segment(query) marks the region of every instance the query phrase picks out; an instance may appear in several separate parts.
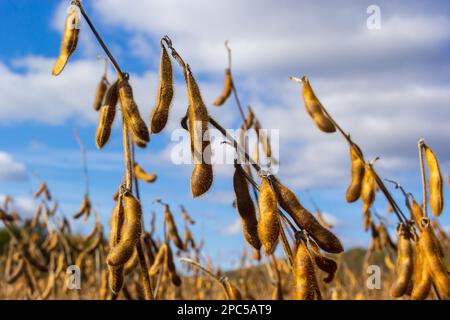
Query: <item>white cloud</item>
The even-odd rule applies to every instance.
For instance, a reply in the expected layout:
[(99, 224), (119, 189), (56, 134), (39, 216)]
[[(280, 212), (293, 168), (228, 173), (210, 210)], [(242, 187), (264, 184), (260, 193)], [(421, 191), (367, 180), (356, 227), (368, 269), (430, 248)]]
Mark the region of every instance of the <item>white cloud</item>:
[(10, 153), (0, 151), (0, 181), (23, 181), (27, 179), (26, 169), (25, 165), (21, 163), (16, 161)]
[(242, 232), (242, 223), (240, 218), (236, 218), (234, 221), (222, 228), (220, 230), (223, 235), (232, 236), (239, 234)]

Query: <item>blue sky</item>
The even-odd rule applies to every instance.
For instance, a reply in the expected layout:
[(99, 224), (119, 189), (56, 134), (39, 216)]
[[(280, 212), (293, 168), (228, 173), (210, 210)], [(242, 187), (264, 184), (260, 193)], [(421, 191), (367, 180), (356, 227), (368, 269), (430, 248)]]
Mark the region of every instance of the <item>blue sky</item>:
[[(450, 152), (448, 148), (450, 85), (450, 4), (445, 1), (375, 1), (381, 8), (381, 30), (375, 31), (366, 29), (366, 9), (373, 1), (346, 1), (345, 6), (335, 1), (213, 1), (150, 1), (98, 0), (92, 3), (86, 0), (87, 11), (124, 70), (129, 72), (143, 117), (147, 119), (155, 100), (159, 59), (159, 38), (168, 33), (179, 52), (190, 64), (199, 82), (205, 100), (209, 105), (221, 91), (226, 55), (223, 42), (228, 39), (233, 50), (233, 64), (235, 79), (243, 103), (252, 105), (265, 128), (280, 129), (280, 179), (297, 191), (302, 202), (312, 210), (311, 196), (336, 224), (335, 230), (347, 248), (368, 243), (368, 236), (362, 232), (361, 203), (345, 204), (344, 196), (349, 177), (348, 148), (341, 137), (325, 135), (316, 129), (304, 110), (299, 87), (287, 79), (291, 75), (309, 75), (312, 85), (327, 108), (362, 147), (367, 158), (382, 157), (377, 166), (382, 176), (398, 180), (409, 190), (420, 198), (420, 182), (416, 142), (422, 136), (440, 157), (444, 176), (448, 175)], [(83, 22), (79, 46), (65, 71), (57, 78), (51, 78), (51, 67), (58, 54), (67, 1), (40, 0), (38, 4), (27, 0), (1, 0), (0, 6), (0, 138), (0, 195), (10, 194), (16, 197), (16, 205), (28, 215), (34, 204), (29, 197), (37, 185), (33, 172), (45, 180), (61, 203), (63, 213), (70, 217), (81, 202), (84, 190), (80, 153), (72, 129), (78, 129), (88, 151), (90, 187), (94, 204), (106, 224), (113, 204), (112, 195), (120, 182), (123, 171), (121, 136), (118, 126), (105, 150), (97, 151), (94, 140), (97, 117), (91, 106), (96, 83), (100, 79), (103, 65), (94, 58), (103, 52)], [(176, 67), (177, 86), (168, 128), (160, 135), (154, 136), (147, 149), (138, 153), (138, 160), (147, 171), (156, 172), (159, 178), (154, 185), (141, 186), (147, 224), (149, 211), (153, 209), (161, 216), (161, 208), (152, 204), (154, 198), (161, 198), (170, 203), (178, 222), (182, 224), (178, 206), (182, 203), (198, 223), (193, 229), (194, 234), (207, 240), (207, 252), (227, 265), (238, 260), (243, 244), (237, 215), (231, 204), (233, 197), (230, 167), (218, 167), (215, 183), (210, 193), (200, 199), (191, 199), (189, 187), (191, 165), (179, 166), (170, 162), (171, 132), (176, 129), (187, 103), (184, 85)], [(239, 115), (231, 99), (223, 108), (210, 107), (210, 113), (228, 128), (240, 126)], [(386, 204), (380, 194), (375, 206), (380, 213), (385, 213)], [(91, 228), (78, 222), (75, 229), (83, 231)], [(448, 216), (445, 212), (440, 223), (450, 225)]]

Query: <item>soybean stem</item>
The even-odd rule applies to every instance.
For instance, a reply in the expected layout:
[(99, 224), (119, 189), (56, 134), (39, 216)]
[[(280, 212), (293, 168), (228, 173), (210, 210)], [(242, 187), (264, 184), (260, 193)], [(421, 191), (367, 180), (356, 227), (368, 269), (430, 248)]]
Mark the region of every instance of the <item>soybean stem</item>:
[[(407, 221), (407, 219), (391, 195), (376, 171), (373, 168), (371, 164), (369, 164), (375, 178), (376, 183), (386, 198), (393, 208), (396, 215), (399, 221), (402, 222)], [(354, 145), (360, 148), (357, 144), (352, 141), (349, 134), (344, 131), (328, 112), (323, 105), (321, 109), (326, 116), (333, 124), (350, 145)], [(291, 80), (298, 82), (303, 82), (302, 80), (291, 76)], [(357, 152), (358, 157), (364, 162), (365, 162), (363, 155)]]
[(420, 165), (422, 181), (422, 195), (423, 197), (422, 202), (423, 200), (422, 207), (423, 212), (425, 219), (428, 215), (427, 208), (427, 201), (428, 203), (427, 194), (427, 187), (426, 174), (424, 162), (424, 149), (425, 145), (424, 143), (424, 139), (420, 139), (418, 142), (419, 157), (420, 161)]
[(106, 45), (94, 26), (89, 17), (85, 11), (83, 6), (80, 0), (75, 0), (74, 3), (79, 7), (80, 11), (87, 23), (97, 40), (114, 66), (116, 70), (119, 74), (123, 74), (123, 73), (119, 65), (114, 57)]

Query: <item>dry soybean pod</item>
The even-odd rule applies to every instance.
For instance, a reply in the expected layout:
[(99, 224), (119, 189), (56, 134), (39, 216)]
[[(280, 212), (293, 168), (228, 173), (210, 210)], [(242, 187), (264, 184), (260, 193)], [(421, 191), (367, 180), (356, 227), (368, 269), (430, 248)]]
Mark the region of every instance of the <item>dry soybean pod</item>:
[(168, 233), (173, 242), (178, 249), (183, 250), (184, 250), (184, 247), (183, 242), (180, 237), (178, 231), (177, 227), (174, 220), (172, 213), (171, 213), (169, 205), (165, 204), (164, 205), (164, 218), (168, 228)]
[(312, 241), (308, 239), (308, 243), (309, 247), (310, 248), (314, 258), (317, 267), (321, 270), (327, 273), (327, 277), (326, 277), (322, 280), (326, 283), (329, 283), (334, 279), (336, 272), (338, 268), (337, 264), (334, 260), (327, 257), (321, 254), (320, 249), (317, 244)]
[(193, 220), (192, 219), (185, 209), (181, 204), (180, 209), (184, 219), (188, 224), (193, 225), (195, 224), (195, 221)]
[[(422, 212), (422, 207), (415, 201), (414, 197), (411, 196), (411, 214), (413, 218), (416, 222), (420, 230), (423, 231), (424, 225), (421, 220), (424, 218), (423, 210)], [(429, 228), (428, 232), (430, 236), (433, 240), (438, 251), (440, 257), (443, 258), (444, 256), (444, 249), (443, 249), (441, 244), (435, 233), (433, 228)], [(425, 226), (427, 225), (426, 223)]]
[(414, 267), (413, 254), (413, 247), (411, 241), (411, 236), (406, 226), (400, 223), (397, 232), (399, 238), (397, 248), (397, 260), (396, 265), (397, 273), (397, 277), (390, 290), (391, 296), (397, 298), (403, 296), (406, 292), (411, 281)]
[(300, 239), (297, 244), (295, 255), (293, 271), (294, 272), (295, 290), (294, 295), (296, 300), (314, 300), (316, 291), (317, 283), (315, 275), (315, 268), (306, 244), (303, 239)]
[(242, 296), (238, 288), (227, 278), (226, 279), (225, 277), (224, 282), (225, 289), (229, 299), (232, 300), (243, 300)]
[(439, 250), (434, 241), (430, 231), (429, 219), (424, 218), (422, 221), (421, 246), (421, 250), (423, 251), (425, 259), (427, 260), (428, 266), (434, 283), (442, 299), (450, 299), (450, 279), (448, 273), (444, 264), (439, 254)]
[(236, 167), (233, 178), (233, 183), (236, 201), (236, 207), (239, 214), (242, 220), (242, 222), (244, 237), (251, 246), (257, 250), (261, 249), (261, 243), (258, 237), (258, 222), (256, 216), (254, 204), (250, 195), (248, 188), (248, 183), (245, 177), (240, 168)]
[(194, 160), (194, 168), (191, 177), (191, 192), (194, 198), (202, 195), (210, 189), (213, 181), (213, 171), (211, 163), (211, 158), (210, 141), (208, 131), (209, 118), (207, 109), (202, 99), (200, 91), (189, 67), (186, 67), (186, 72), (188, 95), (189, 99), (188, 116), (189, 130), (191, 141), (191, 150)]
[(324, 132), (328, 133), (332, 133), (336, 131), (335, 125), (333, 123), (323, 112), (323, 107), (321, 103), (315, 94), (309, 82), (309, 80), (305, 75), (300, 79), (293, 77), (291, 77), (292, 80), (303, 83), (302, 95), (306, 109), (308, 113), (311, 117), (318, 128)]
[[(114, 208), (111, 219), (111, 224), (109, 242), (110, 250), (119, 243), (124, 219), (123, 196), (119, 194), (118, 197), (115, 208)], [(124, 281), (124, 277), (123, 266), (119, 266), (115, 267), (111, 266), (108, 266), (108, 278), (109, 286), (112, 292), (116, 295), (119, 293), (123, 286)]]
[(427, 261), (424, 256), (422, 249), (421, 251), (420, 239), (417, 239), (415, 246), (416, 250), (415, 273), (413, 284), (413, 289), (411, 295), (411, 299), (416, 300), (423, 300), (427, 298), (431, 289), (432, 284), (432, 280)]
[(128, 80), (128, 75), (119, 79), (118, 90), (120, 103), (122, 107), (122, 111), (124, 115), (127, 125), (130, 129), (132, 136), (134, 142), (140, 146), (150, 141), (149, 133), (147, 127), (145, 123), (142, 119), (140, 115), (138, 107), (134, 99), (133, 95), (133, 91), (131, 86)]
[(92, 207), (91, 204), (88, 194), (86, 193), (84, 196), (81, 206), (78, 212), (74, 214), (73, 218), (76, 219), (82, 218), (83, 214), (87, 217), (88, 216), (90, 212)]
[(154, 276), (158, 273), (158, 271), (163, 264), (165, 260), (165, 258), (167, 254), (167, 249), (168, 245), (165, 241), (160, 247), (157, 253), (154, 261), (149, 271), (149, 275), (153, 277)]
[(69, 14), (66, 20), (60, 52), (60, 54), (54, 66), (52, 71), (52, 75), (57, 76), (62, 72), (67, 62), (72, 54), (75, 50), (77, 46), (79, 31), (79, 26), (80, 20), (77, 6), (72, 6)]
[(192, 234), (190, 230), (189, 230), (187, 226), (186, 225), (183, 239), (184, 249), (187, 250), (188, 250), (189, 243), (191, 247), (193, 249), (197, 248), (196, 247), (196, 244)]
[(156, 181), (157, 177), (157, 175), (155, 174), (150, 174), (145, 171), (139, 164), (135, 162), (134, 165), (134, 173), (136, 178), (140, 180), (144, 181), (148, 183), (152, 183)]
[(427, 146), (425, 146), (425, 153), (430, 175), (429, 179), (430, 197), (429, 201), (430, 205), (432, 211), (435, 216), (440, 216), (443, 210), (444, 205), (443, 190), (443, 181), (438, 159), (432, 150)]
[(96, 88), (95, 96), (94, 100), (93, 107), (95, 111), (99, 111), (102, 106), (109, 84), (107, 79), (106, 76), (103, 76), (98, 84)]
[(169, 244), (167, 247), (167, 253), (165, 256), (165, 262), (164, 260), (167, 269), (170, 275), (170, 279), (174, 286), (179, 287), (181, 284), (181, 279), (178, 275), (176, 271), (176, 268), (173, 259), (173, 254)]
[(351, 169), (351, 183), (346, 192), (346, 201), (350, 203), (355, 202), (360, 197), (362, 184), (363, 179), (365, 171), (365, 167), (364, 163), (362, 159), (362, 153), (358, 146), (351, 144), (350, 147)]
[(339, 239), (330, 231), (322, 226), (311, 213), (302, 206), (294, 193), (289, 189), (283, 185), (276, 179), (273, 176), (272, 181), (273, 187), (277, 196), (278, 202), (283, 209), (287, 212), (301, 229), (307, 231), (309, 235), (313, 238), (320, 248), (330, 253), (339, 253), (343, 251), (342, 245)]
[(376, 184), (374, 175), (373, 170), (370, 165), (366, 165), (365, 171), (362, 182), (361, 191), (361, 196), (363, 203), (363, 213), (366, 213), (371, 207), (375, 199), (376, 191)]
[(213, 104), (218, 107), (219, 106), (223, 105), (231, 94), (232, 92), (233, 86), (233, 82), (232, 78), (231, 71), (228, 67), (225, 72), (225, 80), (223, 90), (220, 96), (215, 100)]
[(42, 213), (42, 203), (41, 201), (38, 205), (38, 206), (35, 211), (32, 222), (31, 223), (31, 228), (35, 228), (39, 222), (40, 217)]
[(259, 201), (260, 219), (257, 227), (258, 231), (258, 235), (266, 254), (269, 255), (273, 253), (277, 244), (280, 232), (280, 223), (278, 213), (278, 205), (276, 196), (271, 186), (271, 183), (268, 178), (262, 176), (261, 181)]
[(124, 268), (124, 274), (125, 276), (129, 274), (135, 269), (139, 262), (139, 258), (138, 256), (137, 249), (135, 249), (130, 259), (125, 263)]
[(116, 112), (116, 107), (118, 99), (118, 82), (116, 81), (109, 87), (105, 95), (104, 104), (101, 108), (96, 133), (96, 144), (99, 149), (103, 148), (109, 140)]
[(150, 127), (151, 133), (155, 134), (159, 133), (163, 130), (167, 123), (169, 114), (170, 107), (173, 97), (174, 93), (173, 82), (173, 74), (171, 61), (169, 56), (165, 47), (161, 42), (162, 52), (160, 66), (160, 75), (159, 84), (156, 103), (152, 111), (150, 119)]
[(33, 193), (33, 198), (35, 199), (39, 197), (47, 188), (46, 184), (43, 181), (39, 186), (37, 190)]
[(108, 265), (117, 266), (124, 265), (131, 257), (138, 241), (139, 241), (142, 229), (141, 226), (141, 221), (142, 211), (140, 203), (134, 196), (127, 192), (123, 197), (125, 222), (119, 242), (115, 246), (111, 248), (107, 258)]

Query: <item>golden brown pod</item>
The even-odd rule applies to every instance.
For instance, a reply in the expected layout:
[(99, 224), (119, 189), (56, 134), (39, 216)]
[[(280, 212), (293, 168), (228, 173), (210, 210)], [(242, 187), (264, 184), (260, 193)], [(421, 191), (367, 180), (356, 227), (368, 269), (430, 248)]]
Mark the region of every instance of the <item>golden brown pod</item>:
[(168, 245), (165, 241), (159, 248), (154, 261), (149, 271), (150, 276), (155, 276), (163, 265), (165, 261), (167, 253), (168, 247)]
[(327, 273), (327, 276), (322, 280), (326, 283), (330, 283), (334, 279), (338, 266), (336, 262), (332, 259), (325, 256), (321, 254), (320, 249), (313, 241), (308, 241), (309, 247), (310, 248), (314, 258), (314, 261), (317, 267), (321, 270)]
[(386, 254), (384, 258), (384, 263), (387, 268), (391, 271), (395, 271), (396, 268), (393, 262), (392, 261), (391, 257), (387, 254)]
[(38, 206), (35, 211), (32, 222), (31, 223), (31, 228), (35, 228), (38, 225), (40, 217), (42, 213), (42, 203), (41, 201), (38, 205)]
[(73, 218), (76, 219), (82, 218), (80, 217), (84, 215), (85, 215), (85, 222), (87, 219), (87, 217), (89, 217), (92, 206), (88, 195), (87, 192), (84, 196), (81, 206), (78, 212), (74, 214)]
[(99, 111), (103, 103), (109, 84), (105, 76), (103, 76), (96, 88), (95, 96), (94, 100), (93, 107), (95, 111)]
[(213, 171), (211, 163), (211, 157), (210, 142), (208, 130), (209, 117), (207, 109), (202, 99), (200, 91), (196, 82), (189, 68), (186, 71), (188, 94), (189, 99), (188, 116), (189, 130), (191, 141), (191, 150), (194, 161), (194, 168), (191, 177), (191, 192), (194, 198), (202, 195), (210, 189), (213, 181)]
[(134, 165), (134, 173), (136, 178), (140, 180), (144, 181), (148, 183), (152, 183), (156, 181), (157, 177), (157, 175), (155, 174), (150, 174), (145, 171), (139, 164), (135, 162)]
[(323, 106), (319, 100), (316, 96), (309, 82), (308, 77), (302, 77), (303, 88), (302, 93), (306, 109), (308, 113), (312, 118), (317, 127), (324, 132), (329, 133), (335, 132), (336, 130), (335, 126), (331, 121), (325, 114), (323, 110)]
[(411, 241), (411, 236), (409, 232), (406, 227), (402, 224), (399, 225), (398, 234), (399, 238), (397, 248), (397, 260), (396, 265), (397, 273), (397, 277), (390, 290), (391, 296), (397, 298), (403, 296), (406, 292), (411, 281), (414, 267), (413, 256), (413, 247)]
[(262, 177), (261, 179), (260, 194), (259, 199), (260, 219), (257, 226), (259, 239), (263, 246), (265, 254), (268, 255), (272, 254), (275, 250), (280, 232), (280, 223), (278, 213), (279, 210), (276, 196), (272, 189), (271, 184), (268, 178)]
[(193, 250), (194, 249), (196, 248), (196, 243), (190, 230), (189, 230), (186, 225), (183, 239), (184, 249), (184, 250), (188, 250), (189, 244)]
[(185, 209), (184, 206), (180, 206), (180, 208), (182, 215), (184, 219), (188, 224), (193, 225), (195, 224), (195, 222), (190, 216)]
[(247, 117), (245, 121), (245, 128), (242, 129), (248, 130), (253, 126), (255, 119), (255, 117), (252, 108), (250, 106), (248, 107), (249, 111)]
[(46, 184), (43, 181), (39, 186), (37, 190), (33, 193), (33, 198), (35, 199), (39, 197), (47, 188)]
[(121, 290), (123, 286), (124, 282), (124, 277), (123, 268), (125, 267), (121, 266), (114, 267), (112, 266), (108, 266), (109, 273), (108, 278), (109, 286), (112, 292), (117, 295)]
[(258, 222), (256, 216), (255, 209), (252, 198), (249, 193), (248, 187), (248, 183), (240, 168), (236, 168), (233, 178), (233, 183), (236, 201), (236, 208), (242, 220), (243, 231), (244, 237), (249, 244), (258, 251), (261, 247), (261, 243), (258, 237)]
[(411, 215), (411, 219), (412, 219), (416, 222), (420, 229), (422, 227), (421, 222), (424, 215), (421, 207), (411, 195), (411, 203), (410, 207), (411, 209), (410, 211)]
[(57, 76), (61, 73), (70, 57), (76, 49), (78, 40), (80, 18), (76, 7), (72, 6), (71, 10), (66, 20), (60, 52), (60, 54), (53, 68), (52, 73), (53, 76)]
[(178, 231), (177, 227), (174, 220), (172, 213), (171, 213), (169, 205), (165, 204), (164, 207), (164, 217), (168, 230), (168, 234), (177, 248), (184, 251), (184, 247), (183, 242), (180, 237)]
[(216, 106), (220, 106), (224, 104), (232, 92), (233, 84), (231, 73), (231, 69), (227, 68), (225, 74), (225, 80), (223, 90), (220, 96), (215, 100), (213, 104)]
[(166, 49), (161, 42), (162, 53), (160, 65), (160, 75), (159, 84), (156, 103), (152, 111), (150, 119), (150, 129), (153, 134), (156, 134), (161, 132), (167, 124), (171, 102), (172, 102), (174, 92), (173, 85), (173, 74), (171, 61)]
[(57, 232), (52, 232), (49, 239), (50, 239), (48, 246), (46, 248), (47, 251), (50, 252), (56, 249), (59, 244), (59, 236)]
[(359, 199), (361, 192), (362, 183), (365, 171), (365, 165), (362, 159), (362, 153), (358, 147), (354, 144), (350, 145), (351, 171), (351, 183), (346, 192), (346, 201), (350, 203), (354, 202)]
[(108, 265), (117, 266), (124, 265), (129, 260), (132, 255), (138, 241), (139, 241), (142, 229), (141, 224), (142, 209), (140, 203), (134, 196), (127, 192), (123, 197), (125, 222), (119, 242), (111, 248), (107, 258)]
[(178, 288), (181, 284), (181, 278), (178, 276), (174, 262), (172, 250), (171, 251), (170, 245), (167, 245), (167, 253), (166, 253), (164, 262), (167, 269), (170, 275), (171, 282)]
[(137, 249), (135, 249), (130, 259), (125, 263), (124, 268), (124, 274), (125, 276), (129, 274), (135, 269), (139, 262), (139, 258), (138, 254)]
[(295, 289), (294, 295), (296, 300), (314, 300), (315, 298), (317, 287), (317, 280), (315, 274), (315, 268), (309, 252), (305, 243), (303, 240), (300, 240), (297, 246), (295, 253), (294, 264), (293, 268), (294, 272)]
[(225, 283), (226, 293), (227, 295), (230, 300), (242, 300), (242, 296), (238, 288), (227, 279), (226, 279)]
[(430, 174), (429, 180), (430, 198), (430, 206), (432, 211), (435, 216), (440, 216), (443, 210), (444, 205), (443, 190), (443, 181), (438, 159), (432, 150), (426, 145), (425, 152), (426, 158)]
[(431, 234), (430, 229), (429, 222), (427, 219), (423, 219), (422, 224), (423, 222), (422, 234), (421, 232), (420, 241), (421, 249), (428, 264), (429, 269), (434, 283), (442, 299), (450, 299), (450, 279), (445, 266), (439, 254), (439, 250)]
[(130, 130), (132, 135), (133, 141), (139, 145), (144, 144), (150, 141), (149, 132), (145, 123), (142, 119), (140, 115), (138, 107), (134, 100), (132, 87), (131, 86), (126, 78), (119, 79), (118, 90), (120, 103), (122, 107), (122, 111), (127, 125)]
[(330, 253), (339, 253), (343, 251), (342, 245), (339, 239), (330, 231), (322, 226), (311, 213), (302, 206), (294, 193), (274, 178), (273, 177), (272, 182), (277, 198), (280, 205), (292, 218), (301, 229), (307, 231), (309, 235), (313, 238), (320, 248)]
[(361, 196), (363, 203), (363, 211), (364, 213), (368, 211), (371, 207), (375, 199), (376, 191), (376, 184), (374, 175), (373, 170), (370, 166), (367, 166), (363, 177), (361, 191)]
[(413, 289), (411, 295), (411, 299), (416, 300), (423, 300), (427, 298), (431, 289), (432, 284), (432, 280), (430, 272), (428, 266), (427, 261), (424, 256), (424, 254), (421, 249), (420, 239), (415, 244), (416, 253), (415, 258), (416, 256), (415, 267), (415, 272), (413, 284)]
[(103, 105), (100, 110), (99, 119), (96, 132), (96, 144), (99, 149), (103, 148), (109, 140), (116, 112), (116, 107), (118, 99), (118, 82), (116, 81), (109, 87), (105, 95), (105, 101)]

